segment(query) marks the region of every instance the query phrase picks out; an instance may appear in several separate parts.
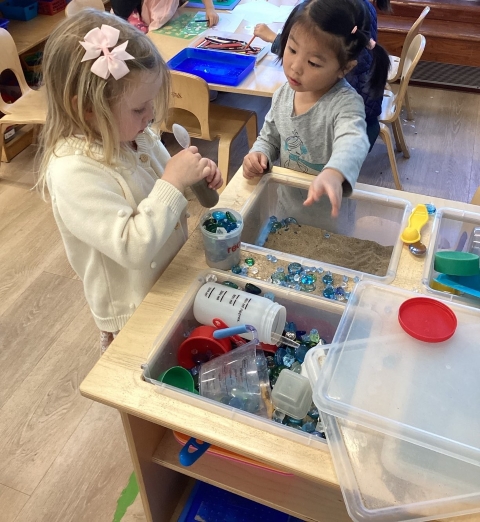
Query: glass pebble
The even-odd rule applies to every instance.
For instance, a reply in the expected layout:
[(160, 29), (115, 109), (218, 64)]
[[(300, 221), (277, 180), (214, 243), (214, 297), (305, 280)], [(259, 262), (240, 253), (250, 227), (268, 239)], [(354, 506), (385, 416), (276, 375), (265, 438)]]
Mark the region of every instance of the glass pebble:
[(285, 270), (282, 266), (278, 266), (280, 267), (277, 267), (276, 272), (283, 273), (285, 272)]
[(226, 219), (226, 214), (222, 211), (214, 211), (213, 213), (212, 211), (212, 216), (215, 220), (219, 221), (225, 219)]
[(284, 328), (286, 332), (292, 332), (296, 333), (296, 325), (293, 321), (291, 322), (286, 322), (285, 324), (285, 328)]
[(315, 274), (309, 274), (303, 275), (300, 280), (301, 283), (305, 285), (311, 285), (315, 283), (316, 281), (316, 276), (313, 275)]
[(349, 299), (351, 295), (351, 292), (345, 292), (345, 296), (344, 296), (346, 300), (350, 300)]
[(272, 416), (272, 420), (278, 423), (282, 423), (285, 418), (285, 413), (281, 412), (278, 410), (274, 410)]
[(278, 261), (276, 257), (272, 255), (271, 257), (271, 261), (274, 263), (278, 263), (276, 262)]
[(300, 290), (305, 292), (310, 293), (314, 292), (316, 289), (316, 285), (312, 283), (313, 284), (301, 284), (300, 286)]
[(283, 347), (279, 347), (275, 353), (274, 357), (276, 362), (277, 366), (283, 365), (283, 359), (287, 354), (287, 352), (285, 348)]
[(270, 216), (269, 221), (273, 223), (274, 222), (278, 221), (278, 218), (275, 216)]
[(302, 431), (304, 431), (308, 433), (311, 433), (315, 431), (315, 427), (314, 423), (310, 422), (307, 422), (302, 425)]
[(308, 347), (304, 345), (300, 345), (299, 347), (295, 349), (295, 357), (298, 362), (300, 364), (304, 362), (305, 356), (308, 350)]
[(294, 224), (298, 225), (298, 221), (294, 218), (292, 217), (288, 217), (284, 220), (286, 224)]
[(293, 262), (288, 265), (288, 270), (289, 274), (295, 275), (302, 271), (302, 265), (299, 263)]
[(245, 286), (245, 291), (252, 294), (256, 295), (260, 295), (262, 292), (262, 290), (258, 287), (257, 286), (250, 283), (247, 283)]
[(215, 233), (218, 235), (222, 235), (227, 233), (226, 229), (222, 227), (219, 227), (217, 228)]
[(266, 258), (269, 262), (270, 261), (272, 260), (273, 256), (269, 254), (266, 256)]
[(278, 221), (272, 223), (271, 230), (274, 231), (280, 230), (280, 229), (284, 227), (282, 227), (282, 223)]
[(353, 279), (353, 281), (356, 285), (360, 280), (360, 277), (359, 276), (355, 276)]
[(301, 291), (301, 286), (298, 284), (297, 284), (293, 286), (293, 289), (297, 291)]
[(226, 214), (226, 219), (231, 222), (233, 223), (237, 223), (237, 220), (235, 216), (231, 212), (227, 211)]
[(217, 276), (214, 274), (207, 274), (205, 278), (205, 281), (208, 282), (217, 282)]
[(295, 357), (293, 355), (287, 354), (283, 357), (283, 364), (288, 368), (290, 368), (295, 361)]
[(349, 279), (350, 278), (346, 275), (343, 275), (342, 280), (344, 283), (347, 283)]
[(299, 274), (295, 274), (293, 277), (294, 281), (296, 282), (300, 281), (300, 276)]
[(238, 265), (234, 265), (231, 270), (232, 272), (232, 273), (236, 274), (240, 274), (242, 272), (242, 268)]
[(250, 270), (251, 274), (255, 275), (258, 274), (259, 270), (257, 267), (252, 267)]
[(322, 274), (324, 271), (325, 270), (321, 267), (317, 267), (316, 270), (317, 273)]
[(275, 295), (271, 292), (267, 292), (262, 296), (264, 297), (271, 300), (272, 301), (276, 300), (275, 299)]
[(252, 258), (246, 258), (245, 260), (245, 264), (249, 266), (250, 267), (254, 265), (255, 264), (255, 260)]
[(313, 420), (317, 420), (319, 417), (319, 412), (317, 408), (315, 407), (308, 411), (307, 415), (313, 419)]
[(335, 288), (335, 294), (338, 298), (338, 296), (344, 297), (345, 293), (345, 292), (344, 288), (340, 287), (341, 286)]
[(323, 296), (326, 298), (330, 299), (334, 299), (335, 293), (335, 291), (333, 287), (332, 286), (328, 286), (324, 289), (323, 294)]
[(293, 426), (298, 426), (302, 424), (303, 420), (304, 419), (297, 419), (290, 417), (288, 417), (288, 424), (295, 425)]
[(300, 374), (301, 372), (302, 367), (300, 363), (297, 361), (296, 361), (291, 365), (290, 370), (293, 371), (295, 373)]
[[(229, 287), (236, 289), (238, 289), (238, 285), (236, 283), (229, 281), (224, 281), (222, 284)], [(232, 271), (233, 273), (233, 269), (232, 267)]]
[(310, 336), (309, 334), (305, 334), (301, 336), (301, 341), (305, 343), (309, 343), (310, 341)]
[(320, 341), (320, 337), (319, 333), (317, 329), (311, 329), (309, 336), (310, 337), (310, 341), (316, 344)]
[(436, 208), (433, 204), (428, 203), (424, 205), (427, 207), (427, 212), (430, 216), (431, 215), (436, 213)]
[(333, 280), (333, 276), (331, 274), (327, 273), (322, 277), (322, 281), (325, 285), (329, 285), (332, 284)]
[(280, 284), (280, 283), (285, 281), (285, 274), (280, 272), (275, 272), (271, 275), (272, 283), (275, 284)]
[(324, 235), (325, 240), (326, 239), (329, 239), (330, 237), (330, 233), (326, 232)]
[(240, 274), (243, 275), (247, 275), (248, 273), (248, 268), (244, 267), (240, 269), (242, 270), (241, 271)]

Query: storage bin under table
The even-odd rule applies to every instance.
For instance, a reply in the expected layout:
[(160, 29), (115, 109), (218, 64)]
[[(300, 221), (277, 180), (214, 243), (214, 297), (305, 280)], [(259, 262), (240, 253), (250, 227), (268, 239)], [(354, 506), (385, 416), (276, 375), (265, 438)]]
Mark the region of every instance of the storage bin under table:
[[(400, 239), (400, 235), (407, 223), (412, 207), (407, 200), (358, 190), (354, 190), (351, 196), (343, 199), (338, 218), (332, 218), (330, 200), (324, 195), (319, 202), (309, 207), (304, 206), (311, 180), (306, 180), (274, 173), (263, 176), (241, 211), (244, 218), (244, 229), (242, 235), (242, 246), (250, 252), (266, 255), (270, 254), (289, 262), (298, 262), (305, 266), (321, 267), (337, 274), (389, 283), (394, 280), (400, 257), (403, 244)], [(306, 225), (356, 239), (373, 241), (383, 246), (393, 247), (387, 270), (381, 275), (344, 268), (340, 259), (334, 264), (325, 263), (320, 249), (317, 256), (308, 258), (302, 255), (301, 249), (297, 255), (270, 249), (267, 243), (270, 216), (275, 216), (280, 220), (290, 217), (295, 218), (300, 225)]]

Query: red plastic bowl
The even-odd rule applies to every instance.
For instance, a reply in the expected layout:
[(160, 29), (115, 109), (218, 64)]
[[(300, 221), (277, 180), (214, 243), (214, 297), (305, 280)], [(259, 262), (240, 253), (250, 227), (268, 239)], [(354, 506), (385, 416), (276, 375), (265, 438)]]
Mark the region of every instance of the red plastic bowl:
[(190, 369), (197, 365), (204, 356), (205, 361), (209, 359), (208, 352), (213, 356), (221, 355), (231, 350), (231, 343), (229, 338), (219, 339), (214, 339), (213, 334), (218, 328), (206, 325), (195, 328), (190, 335), (180, 346), (178, 350), (177, 357), (179, 364), (186, 369)]

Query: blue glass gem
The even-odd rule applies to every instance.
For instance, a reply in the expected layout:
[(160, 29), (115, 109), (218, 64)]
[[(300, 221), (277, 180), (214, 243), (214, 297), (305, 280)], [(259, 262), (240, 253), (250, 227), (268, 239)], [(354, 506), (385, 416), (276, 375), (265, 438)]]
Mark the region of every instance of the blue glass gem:
[(312, 274), (308, 273), (310, 274), (306, 274), (301, 277), (300, 282), (305, 285), (311, 285), (315, 283), (316, 279), (316, 277)]
[(277, 263), (278, 260), (277, 260), (276, 256), (271, 255), (273, 256), (271, 256), (271, 260), (273, 263)]
[(285, 324), (285, 328), (284, 328), (286, 332), (296, 332), (296, 326), (294, 322), (286, 322)]
[(324, 272), (324, 269), (321, 267), (317, 267), (316, 270), (316, 272), (320, 274)]
[(324, 237), (325, 239), (329, 239), (330, 237), (330, 233), (326, 232), (325, 231)]
[(262, 296), (264, 297), (271, 300), (272, 301), (276, 300), (275, 299), (275, 295), (271, 292), (267, 292)]
[(277, 222), (278, 220), (279, 219), (275, 216), (270, 216), (269, 221), (273, 223), (273, 222)]
[(217, 211), (219, 210), (212, 212), (212, 216), (215, 220), (219, 221), (225, 219), (226, 219), (226, 214), (222, 211)]
[(303, 423), (303, 419), (297, 419), (290, 417), (288, 417), (288, 424), (290, 424), (294, 426), (298, 426), (302, 424)]
[(228, 211), (227, 210), (226, 215), (227, 220), (233, 223), (236, 223), (237, 221), (236, 217), (230, 212)]
[(294, 218), (292, 217), (288, 217), (284, 220), (287, 225), (290, 224), (294, 224), (298, 225), (298, 221)]
[(332, 286), (328, 286), (324, 289), (323, 294), (323, 296), (329, 299), (334, 299), (335, 293), (335, 291), (333, 287)]
[(305, 333), (305, 334), (301, 336), (301, 341), (304, 343), (309, 343), (310, 341), (310, 335)]
[(425, 204), (427, 211), (428, 214), (431, 215), (436, 213), (436, 207), (432, 204), (429, 203)]
[(255, 264), (255, 260), (252, 258), (246, 258), (245, 260), (245, 264), (251, 267), (252, 266)]
[(257, 286), (250, 283), (247, 283), (245, 286), (245, 291), (252, 294), (256, 295), (260, 295), (262, 292), (262, 290), (258, 287)]
[(282, 227), (282, 223), (278, 221), (272, 223), (271, 230), (274, 231), (280, 230), (280, 229), (284, 227)]
[(320, 337), (319, 333), (317, 329), (311, 329), (309, 336), (310, 336), (310, 341), (316, 344), (320, 341)]
[(317, 408), (312, 408), (312, 409), (308, 411), (307, 415), (313, 419), (316, 420), (319, 418), (319, 412)]
[(360, 277), (359, 276), (355, 276), (353, 279), (353, 281), (356, 285), (360, 280)]
[(290, 368), (293, 363), (295, 362), (295, 357), (292, 355), (288, 354), (283, 357), (283, 364), (288, 368)]
[(244, 267), (242, 267), (241, 270), (240, 275), (247, 275), (248, 273), (248, 268)]
[(343, 282), (347, 283), (349, 279), (347, 275), (343, 275), (342, 280)]
[(242, 272), (242, 268), (238, 265), (234, 265), (231, 270), (232, 272), (232, 273), (236, 274), (240, 274)]
[(333, 277), (331, 274), (327, 273), (322, 278), (322, 280), (325, 285), (329, 285), (333, 283)]
[(282, 347), (279, 347), (275, 353), (274, 357), (276, 362), (277, 366), (283, 365), (283, 359), (287, 354), (286, 348)]
[(338, 296), (344, 297), (345, 293), (345, 292), (344, 288), (339, 286), (335, 288), (335, 294), (338, 298)]
[(310, 293), (314, 292), (316, 288), (316, 285), (312, 283), (313, 284), (301, 284), (300, 286), (300, 290), (305, 292)]
[(345, 292), (345, 296), (344, 296), (346, 300), (350, 300), (349, 299), (351, 295), (351, 292)]
[(300, 339), (303, 338), (301, 337), (307, 333), (308, 332), (301, 330), (297, 330), (296, 333), (296, 337)]
[(280, 267), (277, 267), (276, 272), (283, 273), (285, 272), (284, 268), (282, 266), (278, 266)]
[(305, 356), (308, 350), (308, 347), (304, 345), (300, 345), (299, 347), (295, 349), (295, 356), (296, 360), (300, 363), (303, 363), (305, 358)]
[(278, 423), (282, 423), (282, 422), (285, 418), (285, 413), (281, 412), (278, 410), (274, 410), (272, 417), (272, 420)]
[(285, 281), (285, 274), (280, 272), (275, 272), (271, 275), (272, 283), (275, 284), (280, 284), (280, 283)]
[(229, 287), (236, 289), (238, 289), (238, 285), (236, 283), (229, 281), (224, 281), (222, 284)]
[(315, 431), (315, 427), (314, 423), (310, 422), (307, 422), (302, 425), (302, 431), (304, 431), (308, 433), (311, 433)]

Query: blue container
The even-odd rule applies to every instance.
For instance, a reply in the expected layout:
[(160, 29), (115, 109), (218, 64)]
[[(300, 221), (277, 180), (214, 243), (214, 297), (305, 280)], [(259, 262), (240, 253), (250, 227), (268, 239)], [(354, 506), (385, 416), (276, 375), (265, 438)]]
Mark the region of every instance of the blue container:
[(7, 30), (8, 30), (9, 20), (2, 18), (0, 18), (0, 28)]
[(255, 56), (236, 55), (232, 53), (220, 52), (216, 51), (192, 48), (185, 48), (171, 59), (167, 63), (170, 68), (177, 71), (193, 74), (202, 78), (209, 83), (233, 86), (240, 84), (254, 68), (256, 59)]
[(6, 0), (0, 4), (0, 10), (6, 18), (10, 19), (17, 20), (27, 21), (37, 16), (38, 12), (38, 1), (32, 2), (32, 0)]

